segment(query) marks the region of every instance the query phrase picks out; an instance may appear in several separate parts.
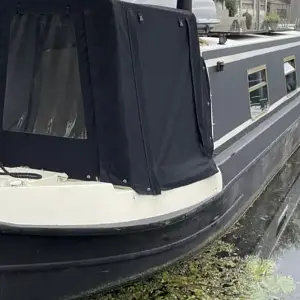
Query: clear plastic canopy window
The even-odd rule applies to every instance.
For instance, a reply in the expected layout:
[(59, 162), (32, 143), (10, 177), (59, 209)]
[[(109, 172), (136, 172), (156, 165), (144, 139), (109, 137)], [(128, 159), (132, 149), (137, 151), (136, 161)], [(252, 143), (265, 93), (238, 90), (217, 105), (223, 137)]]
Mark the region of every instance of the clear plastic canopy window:
[(75, 34), (72, 23), (67, 17), (56, 15), (21, 14), (14, 17), (11, 24), (6, 86), (3, 121), (3, 129), (7, 131), (13, 131), (72, 138), (86, 139), (86, 133), (82, 94), (80, 81)]

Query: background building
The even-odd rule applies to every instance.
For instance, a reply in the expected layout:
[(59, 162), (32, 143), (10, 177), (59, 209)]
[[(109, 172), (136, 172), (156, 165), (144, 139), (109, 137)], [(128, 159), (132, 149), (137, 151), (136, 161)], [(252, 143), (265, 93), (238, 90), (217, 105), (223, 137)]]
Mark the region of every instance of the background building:
[[(264, 21), (265, 23), (265, 17), (269, 14), (278, 16), (280, 27), (286, 24), (295, 23), (296, 18), (300, 18), (300, 0), (214, 0), (217, 6), (218, 16), (220, 20), (220, 24), (218, 26), (218, 30), (222, 30), (224, 26), (228, 28), (229, 24), (233, 24), (236, 19), (242, 31), (248, 30), (245, 25), (246, 20), (245, 13), (251, 14), (252, 19), (252, 23), (251, 30), (257, 30), (265, 28)], [(227, 8), (232, 6), (233, 4), (235, 7), (234, 13)]]
[(291, 3), (291, 21), (292, 23), (296, 23), (297, 19), (299, 20), (300, 18), (300, 0), (292, 0)]

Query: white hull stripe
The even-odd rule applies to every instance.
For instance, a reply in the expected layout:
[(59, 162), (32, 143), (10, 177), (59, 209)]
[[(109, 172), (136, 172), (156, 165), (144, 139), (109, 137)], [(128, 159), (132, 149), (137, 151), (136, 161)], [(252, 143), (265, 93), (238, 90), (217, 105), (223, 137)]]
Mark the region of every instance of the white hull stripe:
[(220, 57), (206, 60), (206, 64), (208, 68), (216, 66), (216, 65), (218, 61), (222, 61), (226, 64), (227, 64), (235, 62), (257, 56), (279, 51), (295, 47), (300, 46), (300, 41), (296, 42), (295, 42), (287, 44), (275, 46), (270, 47), (257, 50), (254, 50), (237, 54)]
[(300, 92), (300, 87), (290, 94), (285, 96), (273, 104), (269, 107), (268, 111), (259, 118), (254, 120), (250, 119), (235, 128), (213, 143), (215, 148), (216, 149), (221, 146), (228, 141), (243, 131), (247, 128), (254, 123), (256, 123), (260, 118), (265, 116), (269, 114), (275, 109), (283, 104), (287, 100), (295, 95)]

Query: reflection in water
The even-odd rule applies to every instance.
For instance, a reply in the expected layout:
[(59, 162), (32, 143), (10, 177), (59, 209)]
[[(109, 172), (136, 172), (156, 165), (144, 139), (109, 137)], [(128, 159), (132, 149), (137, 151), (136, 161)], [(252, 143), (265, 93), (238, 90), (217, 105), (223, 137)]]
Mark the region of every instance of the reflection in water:
[(289, 297), (285, 296), (285, 300), (289, 300), (300, 299), (300, 284), (299, 286), (300, 278), (300, 271), (298, 266), (299, 262), (300, 254), (300, 206), (299, 204), (296, 210), (285, 230), (281, 238), (275, 248), (272, 254), (272, 259), (276, 262), (277, 266), (277, 270), (278, 274), (282, 274), (287, 276), (291, 276), (297, 283), (296, 288), (293, 294)]
[(300, 256), (300, 205), (298, 205), (297, 210), (296, 208), (295, 212), (286, 228), (283, 235), (282, 236), (273, 252), (272, 257), (277, 258), (281, 257), (282, 256), (288, 251), (299, 251), (299, 258)]
[[(291, 276), (295, 282), (300, 281), (300, 269), (296, 266), (300, 256), (300, 206), (299, 202), (300, 196), (300, 182), (299, 173), (300, 151), (298, 150), (265, 190), (265, 191), (239, 222), (237, 227), (224, 237), (223, 240), (237, 245), (239, 255), (242, 257), (249, 255), (256, 255), (270, 262), (276, 267), (276, 271), (278, 275)], [(300, 286), (297, 284), (294, 291), (289, 295), (274, 299), (282, 299), (287, 300), (300, 299)], [(284, 283), (288, 287), (289, 283)]]
[[(259, 300), (300, 299), (300, 298), (287, 298), (288, 295), (295, 291), (295, 282), (289, 275), (294, 278), (294, 274), (282, 269), (276, 275), (276, 262), (280, 262), (280, 266), (286, 266), (285, 256), (289, 257), (292, 265), (296, 265), (300, 254), (300, 207), (295, 211), (299, 201), (300, 189), (299, 168), (300, 156), (300, 150), (297, 150), (291, 159), (274, 179), (259, 198), (235, 226), (221, 239), (216, 241), (197, 256), (189, 260), (179, 263), (160, 274), (154, 276), (147, 280), (141, 281), (114, 292), (89, 298), (95, 300), (201, 300)], [(286, 226), (293, 214), (292, 221)], [(300, 270), (298, 276), (300, 282)], [(296, 291), (300, 296), (300, 291)]]
[(234, 245), (219, 240), (206, 249), (204, 253), (189, 260), (178, 264), (164, 272), (151, 278), (148, 280), (139, 282), (115, 292), (100, 296), (92, 299), (103, 300), (181, 300), (231, 300), (235, 299), (244, 300), (267, 300), (282, 299), (274, 297), (282, 297), (289, 294), (294, 291), (295, 287), (294, 281), (289, 276), (282, 276), (275, 274), (275, 265), (273, 261), (269, 260), (262, 260), (256, 257), (248, 257), (244, 259), (236, 255), (236, 249)]
[(285, 220), (287, 223), (293, 212), (293, 207), (297, 205), (298, 199), (292, 192), (292, 187), (299, 174), (300, 150), (298, 150), (269, 185), (259, 198), (240, 220), (236, 229), (224, 237), (225, 241), (236, 245), (239, 250), (239, 256), (252, 255), (259, 255), (264, 258), (268, 258), (274, 247), (280, 237), (284, 227), (278, 228), (282, 215), (286, 210), (288, 208)]

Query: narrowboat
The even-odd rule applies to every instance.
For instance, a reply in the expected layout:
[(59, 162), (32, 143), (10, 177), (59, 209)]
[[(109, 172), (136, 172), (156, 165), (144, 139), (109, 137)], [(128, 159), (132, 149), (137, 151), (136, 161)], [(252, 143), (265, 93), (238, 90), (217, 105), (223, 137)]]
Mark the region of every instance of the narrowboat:
[(0, 300), (71, 299), (103, 291), (150, 274), (198, 251), (232, 225), (252, 203), (298, 147), (300, 132), (300, 105), (297, 60), (300, 56), (300, 33), (295, 31), (273, 36), (252, 35), (240, 40), (228, 39), (225, 45), (219, 45), (214, 37), (206, 37), (207, 44), (199, 46), (197, 19), (202, 19), (191, 12), (191, 1), (178, 0), (175, 8), (111, 0), (1, 0), (0, 5), (0, 206)]

